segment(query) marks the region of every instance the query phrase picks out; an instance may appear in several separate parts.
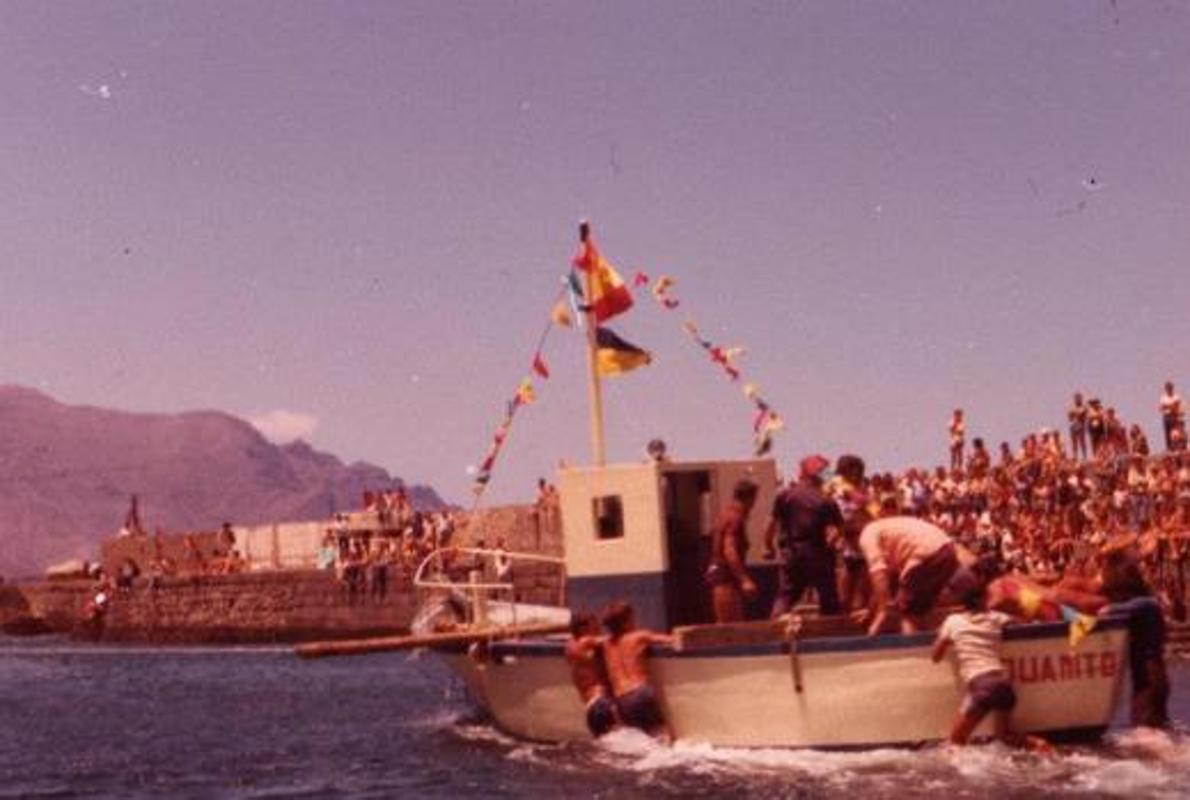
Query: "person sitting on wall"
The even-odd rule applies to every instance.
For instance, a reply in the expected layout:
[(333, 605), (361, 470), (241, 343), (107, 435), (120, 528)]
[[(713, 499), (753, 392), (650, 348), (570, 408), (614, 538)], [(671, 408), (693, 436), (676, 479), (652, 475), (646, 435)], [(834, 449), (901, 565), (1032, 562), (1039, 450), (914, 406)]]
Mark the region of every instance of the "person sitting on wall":
[(236, 536), (230, 522), (223, 522), (218, 535), (218, 542), (220, 546), (226, 550), (232, 549), (236, 543)]
[(196, 539), (193, 534), (186, 534), (184, 538), (185, 556), (186, 565), (185, 571), (194, 574), (203, 574), (206, 570), (206, 565), (204, 557)]
[(125, 592), (132, 589), (135, 579), (142, 573), (139, 566), (132, 558), (126, 558), (120, 565), (117, 571), (115, 586), (118, 591)]
[(227, 553), (225, 564), (225, 570), (226, 574), (238, 574), (244, 572), (247, 567), (247, 561), (237, 548), (233, 548)]
[(592, 736), (598, 738), (613, 729), (618, 722), (602, 651), (602, 639), (598, 621), (591, 614), (577, 613), (572, 614), (570, 625), (570, 638), (565, 647), (565, 656), (571, 671), (572, 681), (585, 707), (587, 727)]
[(745, 601), (756, 597), (759, 590), (746, 569), (746, 555), (748, 547), (747, 522), (757, 498), (758, 484), (745, 478), (735, 484), (732, 501), (721, 517), (712, 535), (710, 562), (704, 576), (711, 589), (711, 599), (716, 623), (738, 622), (745, 619)]
[(333, 528), (328, 528), (323, 538), (322, 543), (317, 556), (316, 565), (319, 570), (329, 570), (334, 568), (338, 549), (336, 545), (335, 534)]
[(650, 645), (673, 645), (673, 636), (636, 628), (635, 613), (631, 605), (617, 600), (602, 613), (602, 622), (609, 636), (603, 641), (603, 653), (620, 720), (625, 725), (639, 729), (653, 736), (669, 740), (672, 735), (661, 711), (656, 694), (648, 681), (647, 657)]

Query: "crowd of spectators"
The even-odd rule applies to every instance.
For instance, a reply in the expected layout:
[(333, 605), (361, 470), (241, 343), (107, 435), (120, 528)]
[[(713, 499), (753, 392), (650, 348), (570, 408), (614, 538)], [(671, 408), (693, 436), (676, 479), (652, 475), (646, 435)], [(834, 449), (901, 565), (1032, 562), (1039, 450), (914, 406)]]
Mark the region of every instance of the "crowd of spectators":
[(1140, 425), (1128, 425), (1112, 408), (1076, 393), (1067, 414), (1070, 446), (1057, 429), (1044, 429), (1024, 436), (1017, 447), (1002, 441), (994, 458), (982, 438), (972, 438), (969, 452), (966, 446), (966, 422), (962, 409), (956, 409), (948, 426), (950, 466), (869, 476), (858, 488), (837, 477), (831, 488), (842, 506), (860, 499), (880, 510), (921, 517), (941, 527), (974, 553), (998, 559), (1004, 566), (1043, 579), (1086, 570), (1101, 546), (1124, 535), (1136, 538), (1148, 578), (1167, 605), (1180, 617), (1185, 611), (1187, 561), (1190, 556), (1190, 454), (1186, 452), (1185, 412), (1171, 382), (1167, 384), (1160, 404), (1165, 440), (1164, 453), (1154, 453)]
[(317, 562), (319, 569), (334, 570), (350, 602), (383, 603), (387, 598), (390, 584), (399, 580), (409, 580), (429, 553), (449, 545), (458, 524), (457, 512), (449, 511), (424, 512), (413, 508), (403, 487), (388, 491), (363, 493), (363, 510), (354, 514), (338, 513), (324, 535)]

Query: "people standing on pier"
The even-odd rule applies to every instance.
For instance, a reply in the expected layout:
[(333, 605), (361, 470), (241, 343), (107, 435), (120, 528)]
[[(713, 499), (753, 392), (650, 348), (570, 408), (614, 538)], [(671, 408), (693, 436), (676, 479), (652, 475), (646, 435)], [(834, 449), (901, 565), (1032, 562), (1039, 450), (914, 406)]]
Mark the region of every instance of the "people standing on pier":
[(316, 567), (320, 570), (331, 570), (335, 566), (338, 549), (335, 536), (334, 529), (327, 528), (318, 553), (316, 561)]
[(590, 614), (576, 612), (571, 615), (570, 637), (565, 646), (565, 657), (571, 671), (571, 678), (585, 709), (587, 727), (592, 736), (598, 738), (613, 729), (618, 722), (603, 655), (601, 631), (597, 620)]
[(1119, 417), (1114, 407), (1107, 407), (1105, 415), (1105, 443), (1110, 447), (1110, 455), (1114, 457), (1127, 453), (1129, 445), (1127, 431), (1123, 423)]
[(989, 713), (994, 713), (995, 738), (1007, 744), (1041, 750), (1051, 749), (1047, 742), (1037, 737), (1018, 734), (1012, 728), (1011, 715), (1017, 700), (1011, 680), (1003, 665), (1001, 654), (1003, 629), (1012, 619), (1005, 613), (988, 609), (986, 587), (972, 572), (965, 570), (955, 576), (952, 586), (966, 610), (948, 615), (939, 630), (932, 652), (933, 663), (940, 663), (953, 645), (960, 677), (967, 691), (949, 735), (949, 742), (958, 745), (966, 744), (976, 728)]
[(1076, 392), (1073, 396), (1073, 402), (1067, 413), (1072, 450), (1072, 455), (1075, 460), (1084, 460), (1088, 457), (1087, 444), (1087, 431), (1088, 409), (1084, 402), (1082, 392)]
[(759, 590), (746, 568), (746, 555), (748, 547), (747, 523), (756, 501), (759, 488), (755, 482), (745, 479), (737, 482), (733, 490), (733, 499), (716, 525), (712, 537), (710, 562), (704, 576), (711, 589), (712, 607), (717, 624), (745, 620), (745, 602), (756, 597)]
[(656, 694), (648, 681), (647, 657), (650, 645), (673, 645), (672, 636), (636, 627), (635, 612), (631, 605), (617, 600), (603, 612), (602, 621), (608, 635), (603, 642), (603, 651), (609, 680), (612, 687), (619, 719), (623, 724), (640, 729), (653, 736), (669, 740), (672, 736), (662, 713)]
[(925, 627), (925, 616), (934, 608), (941, 593), (959, 566), (955, 544), (944, 530), (924, 520), (906, 516), (890, 516), (868, 523), (859, 535), (859, 547), (865, 558), (873, 592), (872, 603), (865, 617), (869, 636), (881, 633), (887, 619), (894, 585), (896, 590), (895, 603), (901, 615), (902, 633), (913, 633)]
[(983, 438), (976, 436), (973, 440), (973, 449), (967, 463), (967, 473), (973, 480), (981, 480), (986, 476), (991, 466), (991, 456), (987, 450)]
[(387, 600), (389, 577), (388, 542), (378, 542), (368, 555), (367, 562), (369, 595), (373, 603), (382, 604)]
[(1104, 412), (1099, 398), (1091, 397), (1088, 402), (1087, 415), (1087, 429), (1090, 441), (1092, 457), (1098, 457), (1103, 446), (1106, 432)]
[(1182, 430), (1181, 441), (1184, 445), (1185, 440), (1184, 429), (1184, 411), (1182, 399), (1176, 392), (1172, 381), (1167, 381), (1164, 386), (1164, 391), (1159, 400), (1159, 408), (1162, 418), (1165, 442), (1167, 452), (1173, 452), (1179, 449), (1175, 445), (1175, 431)]
[(949, 438), (950, 467), (952, 471), (962, 469), (964, 461), (964, 450), (966, 429), (963, 409), (955, 408), (948, 428)]

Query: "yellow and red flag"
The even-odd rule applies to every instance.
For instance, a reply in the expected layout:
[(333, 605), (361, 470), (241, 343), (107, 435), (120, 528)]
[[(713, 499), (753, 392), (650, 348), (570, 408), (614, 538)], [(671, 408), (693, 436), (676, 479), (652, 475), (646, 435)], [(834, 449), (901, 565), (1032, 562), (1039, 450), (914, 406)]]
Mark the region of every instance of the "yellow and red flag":
[(628, 310), (633, 304), (633, 299), (630, 291), (612, 265), (602, 257), (592, 238), (588, 236), (581, 244), (572, 262), (576, 268), (590, 275), (592, 288), (591, 297), (586, 299), (594, 315), (598, 324)]

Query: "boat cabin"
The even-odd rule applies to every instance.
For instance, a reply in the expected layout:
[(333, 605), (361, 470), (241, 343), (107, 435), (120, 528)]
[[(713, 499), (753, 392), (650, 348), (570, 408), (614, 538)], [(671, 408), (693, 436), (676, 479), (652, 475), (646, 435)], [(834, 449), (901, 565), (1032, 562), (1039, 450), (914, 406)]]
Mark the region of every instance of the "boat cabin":
[(760, 486), (757, 501), (748, 523), (748, 567), (762, 590), (753, 612), (766, 610), (775, 589), (776, 566), (763, 560), (763, 537), (778, 484), (775, 462), (771, 459), (694, 462), (656, 462), (561, 469), (558, 478), (567, 580), (567, 603), (571, 609), (597, 612), (610, 601), (623, 600), (634, 605), (640, 625), (659, 630), (713, 621), (709, 589), (703, 577), (710, 557), (712, 527), (731, 502), (734, 485), (746, 477)]

